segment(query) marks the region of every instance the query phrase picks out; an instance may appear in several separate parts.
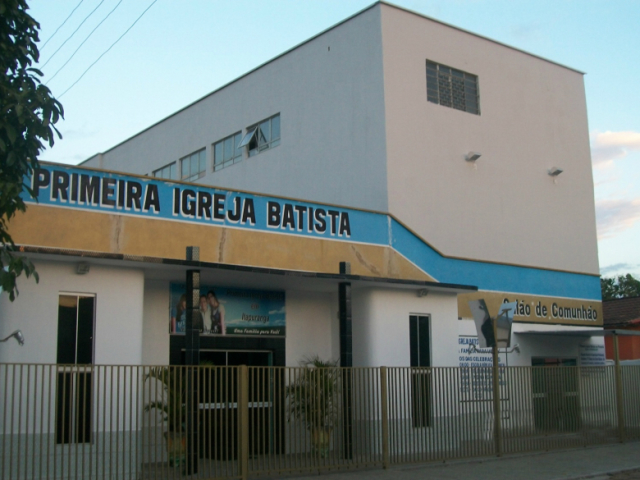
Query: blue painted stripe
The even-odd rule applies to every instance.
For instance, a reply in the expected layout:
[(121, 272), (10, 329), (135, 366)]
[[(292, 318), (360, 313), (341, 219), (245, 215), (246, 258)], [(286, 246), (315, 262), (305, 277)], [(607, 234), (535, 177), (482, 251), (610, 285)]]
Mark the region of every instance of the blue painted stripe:
[[(39, 182), (39, 203), (44, 205), (179, 221), (325, 239), (385, 246), (389, 245), (439, 282), (474, 285), (483, 290), (595, 300), (601, 300), (599, 278), (595, 276), (489, 263), (480, 261), (463, 260), (444, 257), (394, 219), (385, 214), (285, 199), (269, 196), (230, 191), (206, 186), (184, 184), (148, 177), (134, 177), (130, 175), (80, 169), (68, 166), (42, 164), (41, 168), (48, 178)], [(133, 195), (127, 186), (128, 182), (135, 182), (144, 193), (143, 198), (154, 188), (157, 195), (156, 208), (129, 208), (118, 189)], [(105, 191), (105, 179), (112, 181), (106, 202), (102, 194), (95, 197), (96, 204), (81, 201), (83, 187), (78, 186), (78, 179), (83, 177), (99, 179), (101, 192)], [(174, 210), (174, 202), (184, 206), (186, 201), (182, 194), (190, 191), (191, 204), (202, 194), (207, 196), (210, 213), (202, 218), (183, 209)], [(253, 221), (235, 218), (236, 200), (242, 205), (252, 205)], [(275, 227), (269, 219), (272, 206), (277, 207), (279, 220)], [(339, 225), (343, 216), (351, 228), (340, 232)], [(211, 214), (219, 200), (221, 219)], [(34, 202), (24, 193), (23, 199), (27, 202)], [(317, 220), (315, 215), (322, 211), (322, 220)], [(74, 201), (71, 195), (74, 191), (77, 197)], [(336, 218), (329, 216), (330, 211)]]
[(392, 219), (392, 247), (424, 271), (430, 274), (439, 282), (475, 285), (481, 290), (487, 290), (528, 294), (597, 300), (601, 300), (600, 282), (598, 277), (587, 275), (523, 267), (449, 258), (444, 257), (398, 222)]

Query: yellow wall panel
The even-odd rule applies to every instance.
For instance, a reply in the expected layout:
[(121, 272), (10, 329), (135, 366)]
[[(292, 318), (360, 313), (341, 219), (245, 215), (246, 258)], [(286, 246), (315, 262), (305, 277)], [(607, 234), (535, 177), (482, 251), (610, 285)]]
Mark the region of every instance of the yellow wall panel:
[(199, 246), (201, 261), (317, 272), (338, 273), (339, 261), (351, 262), (352, 274), (356, 275), (425, 280), (433, 279), (389, 247), (319, 239), (292, 235), (278, 234), (180, 222), (48, 207), (39, 205), (30, 205), (26, 214), (20, 214), (11, 221), (10, 230), (17, 244), (108, 253), (180, 259), (184, 259), (186, 246)]

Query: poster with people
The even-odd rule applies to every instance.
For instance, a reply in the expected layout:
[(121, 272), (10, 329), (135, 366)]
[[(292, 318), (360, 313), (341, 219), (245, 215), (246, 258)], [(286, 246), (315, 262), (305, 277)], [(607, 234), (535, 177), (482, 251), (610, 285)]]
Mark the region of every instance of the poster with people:
[[(210, 286), (205, 285), (200, 287), (200, 294), (198, 306), (198, 313), (193, 320), (193, 327), (199, 330), (202, 335), (245, 335), (268, 336), (285, 336), (286, 331), (285, 310), (285, 291), (252, 290), (232, 287)], [(187, 302), (186, 285), (182, 283), (170, 283), (170, 334), (184, 334), (186, 329), (186, 318)]]

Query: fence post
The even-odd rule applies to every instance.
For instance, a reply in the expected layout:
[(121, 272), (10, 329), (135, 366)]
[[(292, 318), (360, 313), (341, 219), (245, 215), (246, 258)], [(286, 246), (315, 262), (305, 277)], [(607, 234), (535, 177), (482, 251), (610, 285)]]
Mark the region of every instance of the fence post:
[(494, 338), (494, 344), (492, 349), (493, 359), (493, 402), (494, 424), (494, 433), (495, 451), (497, 456), (501, 456), (502, 452), (501, 412), (499, 378), (499, 365), (497, 333), (497, 318), (492, 318)]
[(248, 367), (245, 365), (241, 365), (238, 372), (239, 378), (238, 406), (239, 420), (239, 442), (240, 476), (242, 480), (247, 480), (248, 476), (249, 441), (249, 426), (248, 403)]
[(380, 371), (381, 405), (382, 436), (382, 452), (383, 468), (388, 469), (390, 464), (389, 457), (389, 440), (388, 417), (388, 397), (387, 374), (387, 367), (381, 366)]
[(615, 363), (615, 373), (616, 395), (616, 400), (618, 424), (620, 442), (624, 444), (625, 438), (625, 432), (623, 398), (622, 380), (619, 355), (619, 347), (618, 336), (614, 332), (613, 337)]

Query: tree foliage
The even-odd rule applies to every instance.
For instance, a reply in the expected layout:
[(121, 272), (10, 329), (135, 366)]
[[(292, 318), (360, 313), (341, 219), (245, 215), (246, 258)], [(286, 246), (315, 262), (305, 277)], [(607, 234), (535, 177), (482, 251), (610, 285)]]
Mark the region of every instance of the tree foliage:
[(601, 282), (602, 300), (610, 300), (618, 298), (623, 298), (640, 296), (640, 281), (629, 274), (613, 277), (602, 277)]
[(0, 64), (3, 74), (0, 78), (0, 287), (7, 292), (12, 302), (18, 293), (16, 279), (23, 273), (28, 277), (32, 275), (39, 281), (33, 265), (27, 258), (16, 254), (16, 247), (8, 229), (8, 224), (18, 211), (24, 212), (26, 208), (22, 195), (34, 196), (31, 187), (25, 180), (38, 165), (38, 156), (45, 147), (45, 142), (52, 147), (54, 143), (54, 135), (62, 137), (54, 125), (63, 115), (63, 107), (52, 95), (50, 91), (40, 80), (42, 73), (31, 65), (38, 63), (39, 55), (37, 45), (40, 25), (27, 13), (28, 7), (26, 0), (0, 0)]

